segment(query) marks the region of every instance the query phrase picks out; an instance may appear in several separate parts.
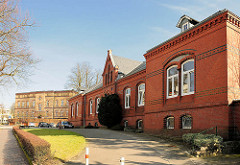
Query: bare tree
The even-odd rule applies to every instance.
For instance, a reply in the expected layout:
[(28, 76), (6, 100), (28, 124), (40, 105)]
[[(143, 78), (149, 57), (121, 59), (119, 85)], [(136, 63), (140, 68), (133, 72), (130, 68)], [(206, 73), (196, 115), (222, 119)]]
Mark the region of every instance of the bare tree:
[(18, 9), (17, 0), (0, 0), (0, 86), (3, 86), (12, 82), (18, 83), (23, 80), (26, 80), (31, 73), (31, 69), (38, 61), (33, 58), (31, 53), (27, 44), (26, 36), (28, 27), (31, 27), (32, 25), (28, 16), (22, 17)]
[(89, 63), (85, 62), (84, 62), (80, 64), (78, 63), (72, 68), (71, 73), (68, 78), (66, 85), (65, 83), (65, 88), (72, 89), (73, 89), (79, 92), (84, 89), (87, 89), (91, 87), (96, 84), (98, 84), (101, 80), (100, 75), (101, 77), (100, 71), (94, 71), (92, 67), (91, 67)]

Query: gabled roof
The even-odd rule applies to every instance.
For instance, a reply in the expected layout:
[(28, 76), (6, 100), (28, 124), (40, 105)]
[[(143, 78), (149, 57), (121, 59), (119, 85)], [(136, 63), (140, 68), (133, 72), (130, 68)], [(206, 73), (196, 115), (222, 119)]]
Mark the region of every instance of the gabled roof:
[(142, 63), (141, 61), (137, 61), (122, 57), (117, 56), (110, 54), (109, 54), (113, 65), (114, 67), (118, 67), (118, 71), (126, 75), (127, 74), (133, 70), (135, 68)]
[(195, 25), (200, 22), (186, 15), (184, 15), (181, 17), (180, 18), (176, 26), (176, 27), (181, 28), (182, 24), (182, 22), (185, 18), (186, 19), (192, 24)]

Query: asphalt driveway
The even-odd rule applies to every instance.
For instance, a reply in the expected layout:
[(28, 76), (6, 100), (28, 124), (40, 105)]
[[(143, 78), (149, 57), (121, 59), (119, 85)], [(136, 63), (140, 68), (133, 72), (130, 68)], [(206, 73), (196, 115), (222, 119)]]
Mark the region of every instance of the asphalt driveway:
[[(132, 133), (128, 133), (120, 131), (116, 131), (103, 129), (72, 129), (70, 130), (80, 134), (87, 138), (87, 146), (90, 151), (89, 155), (90, 165), (116, 165), (120, 164), (120, 158), (123, 157), (125, 158), (125, 165), (160, 165), (173, 164), (196, 165), (207, 164), (199, 159), (193, 158), (189, 158), (184, 150), (179, 147), (164, 140), (157, 138), (140, 134)], [(84, 164), (85, 160), (84, 156), (86, 151), (84, 151), (73, 159), (65, 164)]]

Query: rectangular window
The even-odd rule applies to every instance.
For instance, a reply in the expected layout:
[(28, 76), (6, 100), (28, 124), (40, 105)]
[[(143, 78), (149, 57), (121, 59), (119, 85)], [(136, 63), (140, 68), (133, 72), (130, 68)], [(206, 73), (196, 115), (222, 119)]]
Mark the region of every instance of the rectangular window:
[(182, 129), (191, 129), (192, 127), (192, 120), (191, 116), (186, 115), (188, 116), (183, 116), (182, 119)]
[(182, 93), (183, 97), (185, 95), (189, 95), (194, 93), (194, 62), (193, 60), (189, 60), (185, 62), (182, 65)]
[[(125, 91), (125, 108), (130, 108), (130, 97), (131, 89), (129, 88), (128, 87)], [(142, 98), (140, 98), (141, 100), (142, 102)], [(142, 97), (142, 93), (141, 96), (139, 97)]]
[(166, 125), (167, 129), (174, 129), (174, 117), (168, 117), (166, 120)]
[(97, 98), (96, 113), (98, 113), (99, 106), (100, 102), (100, 98)]
[(89, 109), (89, 114), (92, 114), (92, 109), (93, 101), (91, 99), (89, 106), (90, 106)]
[(145, 102), (145, 84), (140, 84), (138, 87), (138, 106), (144, 106)]
[(177, 68), (177, 66), (171, 66), (167, 71), (167, 98), (170, 98), (177, 97), (179, 92), (179, 78), (178, 78), (179, 76)]

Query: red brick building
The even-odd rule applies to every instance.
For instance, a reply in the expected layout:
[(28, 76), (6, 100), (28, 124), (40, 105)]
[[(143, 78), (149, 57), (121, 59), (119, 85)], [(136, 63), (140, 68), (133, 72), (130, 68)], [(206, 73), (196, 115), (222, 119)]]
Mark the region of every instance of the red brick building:
[(233, 13), (227, 10), (221, 10), (199, 22), (185, 15), (181, 17), (177, 25), (181, 30), (179, 34), (173, 37), (149, 50), (144, 55), (146, 62), (139, 62), (112, 55), (109, 50), (103, 74), (103, 83), (99, 84), (91, 89), (70, 99), (69, 102), (70, 107), (69, 114), (69, 120), (76, 126), (86, 125), (90, 123), (93, 125), (98, 122), (97, 117), (97, 105), (101, 97), (106, 93), (116, 93), (120, 95), (124, 117), (123, 122), (130, 127), (138, 128), (150, 133), (161, 133), (175, 135), (180, 135), (187, 132), (198, 132), (217, 126), (219, 134), (227, 138), (233, 127), (235, 131), (240, 122), (235, 120), (239, 108), (232, 108), (232, 101), (239, 99), (239, 92), (240, 78), (239, 74), (240, 68), (239, 49), (240, 45), (240, 18)]

